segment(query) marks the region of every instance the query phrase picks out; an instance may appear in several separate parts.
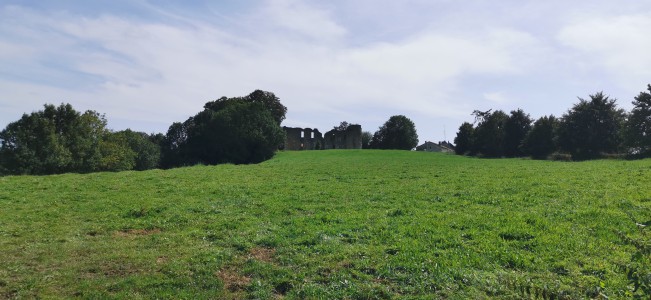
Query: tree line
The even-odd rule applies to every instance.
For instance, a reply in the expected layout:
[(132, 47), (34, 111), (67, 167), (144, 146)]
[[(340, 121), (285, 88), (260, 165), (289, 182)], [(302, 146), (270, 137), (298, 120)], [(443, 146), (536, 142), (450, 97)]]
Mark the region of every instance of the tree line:
[(52, 174), (72, 172), (86, 172), (135, 169), (142, 170), (157, 167), (160, 150), (156, 144), (162, 135), (150, 135), (129, 130), (113, 132), (106, 129), (106, 120), (104, 116), (94, 111), (78, 112), (69, 104), (62, 104), (58, 107), (47, 103), (43, 110), (29, 114), (24, 114), (20, 120), (10, 123), (0, 134), (0, 174)]
[[(82, 173), (101, 171), (145, 170), (156, 168), (169, 168), (199, 164), (232, 163), (236, 164), (257, 163), (271, 158), (286, 136), (280, 125), (288, 110), (273, 93), (257, 90), (246, 96), (229, 98), (224, 97), (206, 103), (202, 111), (182, 122), (174, 122), (165, 134), (149, 134), (130, 130), (114, 131), (107, 129), (105, 116), (94, 111), (78, 112), (69, 104), (54, 105), (46, 104), (43, 110), (24, 115), (0, 132), (0, 175), (15, 174), (53, 174), (73, 172)], [(617, 107), (616, 101), (600, 92), (581, 100), (559, 118), (551, 115), (534, 120), (520, 108), (507, 114), (501, 110), (473, 111), (475, 121), (462, 123), (454, 141), (456, 154), (490, 157), (531, 157), (540, 159), (553, 158), (580, 160), (598, 158), (607, 155), (624, 155), (634, 157), (651, 157), (651, 84), (635, 98), (632, 111), (627, 112)], [(363, 148), (378, 149), (413, 149), (417, 144), (418, 136), (413, 122), (404, 115), (391, 116), (374, 134), (367, 132), (362, 133)]]
[(285, 136), (280, 124), (284, 120), (287, 109), (273, 93), (257, 90), (246, 96), (230, 98), (225, 97), (206, 103), (203, 110), (183, 122), (174, 122), (165, 134), (149, 134), (130, 130), (114, 131), (108, 130), (105, 116), (94, 111), (78, 112), (69, 104), (54, 105), (46, 104), (43, 110), (26, 114), (0, 132), (0, 175), (12, 175), (31, 174), (38, 175), (68, 173), (85, 173), (102, 171), (144, 170), (156, 168), (168, 168), (201, 164), (232, 163), (236, 164), (257, 163), (272, 157)]
[[(83, 173), (105, 171), (144, 170), (158, 168), (170, 168), (200, 164), (210, 165), (223, 163), (244, 164), (261, 162), (271, 158), (285, 139), (285, 133), (280, 125), (285, 118), (287, 109), (276, 95), (268, 91), (256, 90), (247, 96), (230, 98), (224, 97), (205, 103), (202, 111), (182, 122), (174, 122), (165, 134), (149, 134), (132, 130), (112, 131), (108, 129), (105, 116), (94, 111), (78, 112), (69, 104), (54, 105), (46, 103), (43, 110), (26, 114), (0, 132), (0, 175)], [(404, 115), (393, 116), (372, 135), (366, 131), (363, 135), (364, 148), (383, 149), (411, 149), (416, 146), (418, 139), (414, 123)], [(345, 130), (349, 124), (343, 121), (336, 130)]]
[(501, 110), (475, 111), (471, 114), (476, 118), (473, 123), (465, 122), (460, 126), (455, 139), (455, 150), (456, 154), (486, 157), (529, 157), (540, 159), (584, 160), (612, 156), (637, 157), (635, 158), (651, 157), (651, 85), (647, 85), (647, 89), (634, 98), (633, 109), (629, 112), (617, 107), (616, 99), (612, 99), (601, 92), (589, 96), (589, 99), (582, 99), (559, 118), (552, 115), (542, 117), (534, 121), (530, 116), (520, 109), (512, 111), (508, 114)]

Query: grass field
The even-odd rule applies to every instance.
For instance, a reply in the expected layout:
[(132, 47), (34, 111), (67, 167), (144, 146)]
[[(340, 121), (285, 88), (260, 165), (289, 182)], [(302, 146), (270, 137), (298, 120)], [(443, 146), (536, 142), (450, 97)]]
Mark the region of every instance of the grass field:
[(0, 177), (0, 298), (150, 298), (199, 299), (203, 298), (318, 299), (432, 298), (573, 299), (607, 297), (611, 299), (646, 297), (644, 284), (649, 284), (649, 228), (635, 225), (651, 223), (651, 160), (632, 161), (606, 160), (573, 163), (511, 159), (487, 160), (440, 154), (399, 151), (331, 151), (280, 152), (274, 159), (258, 165), (222, 165), (139, 172), (76, 174), (36, 177)]

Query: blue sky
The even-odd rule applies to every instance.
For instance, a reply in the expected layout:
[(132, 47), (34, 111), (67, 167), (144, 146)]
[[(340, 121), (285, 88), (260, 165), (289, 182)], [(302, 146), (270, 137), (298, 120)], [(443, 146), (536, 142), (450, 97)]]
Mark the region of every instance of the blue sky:
[(289, 109), (284, 126), (313, 127), (325, 132), (342, 121), (361, 124), (364, 130), (373, 132), (392, 115), (403, 114), (415, 121), (421, 142), (453, 139), (461, 122), (474, 120), (469, 114), (476, 109), (526, 110), (534, 119), (547, 114), (561, 115), (581, 98), (599, 91), (618, 99), (619, 106), (628, 109), (633, 98), (651, 82), (651, 0), (501, 1), (477, 0), (363, 0), (151, 1), (142, 0), (122, 1), (34, 1), (0, 0), (0, 128), (24, 114), (41, 109), (44, 103), (70, 103), (79, 110), (91, 109), (106, 114), (110, 128), (165, 133), (172, 122), (184, 120), (200, 111), (204, 103), (224, 96), (243, 96), (256, 89), (274, 92)]

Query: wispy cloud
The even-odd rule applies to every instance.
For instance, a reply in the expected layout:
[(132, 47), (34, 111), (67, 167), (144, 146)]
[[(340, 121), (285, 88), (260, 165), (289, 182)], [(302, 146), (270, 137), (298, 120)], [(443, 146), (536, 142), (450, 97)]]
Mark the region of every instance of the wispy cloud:
[[(204, 103), (222, 96), (240, 96), (259, 88), (275, 92), (289, 109), (287, 125), (328, 128), (343, 120), (361, 123), (372, 131), (392, 114), (407, 114), (425, 128), (454, 127), (466, 120), (470, 111), (490, 105), (512, 105), (526, 109), (549, 109), (550, 104), (540, 105), (542, 99), (560, 98), (552, 90), (568, 93), (567, 100), (587, 92), (585, 86), (610, 79), (588, 77), (583, 85), (564, 82), (582, 72), (581, 65), (602, 67), (615, 80), (634, 81), (648, 80), (651, 63), (647, 54), (651, 44), (644, 32), (649, 26), (648, 15), (638, 13), (599, 18), (559, 18), (553, 22), (559, 31), (522, 27), (522, 18), (510, 15), (501, 20), (486, 12), (460, 8), (452, 1), (412, 1), (410, 8), (391, 8), (390, 3), (330, 3), (292, 0), (269, 0), (231, 15), (221, 9), (207, 8), (203, 11), (184, 10), (180, 12), (138, 1), (138, 11), (148, 10), (148, 16), (140, 18), (110, 11), (90, 14), (61, 10), (41, 10), (18, 6), (0, 6), (0, 63), (6, 67), (0, 70), (0, 121), (5, 124), (16, 119), (24, 112), (39, 109), (44, 102), (69, 102), (81, 109), (94, 109), (107, 114), (112, 127), (162, 131), (174, 121), (181, 121), (200, 110)], [(381, 19), (391, 15), (403, 18), (405, 27), (397, 27), (397, 19), (384, 24)], [(537, 7), (517, 6), (519, 12), (536, 12)], [(421, 133), (422, 138), (435, 140), (434, 134)], [(463, 17), (472, 21), (470, 27), (461, 25)], [(367, 26), (353, 19), (370, 20)]]
[(341, 39), (346, 33), (346, 29), (333, 20), (328, 10), (311, 6), (302, 1), (294, 0), (270, 0), (262, 8), (257, 16), (253, 17), (256, 25), (260, 27), (264, 26), (266, 30), (270, 30), (276, 32), (277, 29), (284, 29), (291, 33), (295, 33), (301, 35), (297, 38), (308, 38), (310, 42), (322, 43), (335, 42)]
[(505, 96), (503, 92), (492, 92), (488, 93), (484, 93), (483, 95), (485, 99), (500, 105), (505, 104), (510, 102), (510, 100)]
[(571, 48), (575, 51), (575, 57), (582, 66), (592, 71), (602, 69), (620, 84), (632, 89), (640, 89), (651, 79), (651, 56), (649, 52), (651, 48), (651, 36), (648, 31), (651, 26), (651, 12), (629, 15), (607, 16), (599, 15), (576, 20), (562, 29), (558, 35), (559, 41), (564, 45)]

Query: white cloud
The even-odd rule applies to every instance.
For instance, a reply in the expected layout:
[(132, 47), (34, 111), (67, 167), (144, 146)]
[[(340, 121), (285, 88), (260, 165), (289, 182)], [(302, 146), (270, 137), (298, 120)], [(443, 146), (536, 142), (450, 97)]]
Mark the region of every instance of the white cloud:
[[(157, 18), (138, 18), (109, 13), (90, 15), (15, 7), (0, 8), (0, 63), (11, 68), (0, 70), (0, 121), (7, 122), (17, 118), (21, 113), (39, 109), (44, 102), (69, 102), (80, 109), (93, 109), (107, 114), (118, 129), (143, 121), (164, 124), (181, 121), (200, 110), (204, 103), (222, 96), (242, 96), (256, 89), (274, 91), (289, 109), (287, 125), (328, 128), (343, 120), (360, 123), (372, 131), (393, 114), (414, 115), (416, 123), (427, 126), (437, 120), (467, 121), (470, 111), (490, 105), (513, 105), (528, 110), (522, 101), (557, 98), (552, 90), (561, 89), (565, 78), (577, 74), (576, 64), (599, 65), (623, 82), (633, 78), (636, 90), (645, 87), (637, 81), (651, 79), (650, 42), (645, 28), (651, 28), (647, 15), (578, 19), (566, 26), (557, 37), (540, 35), (562, 26), (554, 22), (537, 31), (522, 26), (528, 19), (547, 20), (544, 14), (528, 16), (542, 7), (545, 15), (557, 8), (541, 4), (516, 6), (517, 14), (496, 15), (487, 9), (492, 6), (475, 1), (467, 7), (448, 0), (428, 1), (414, 0), (407, 6), (384, 1), (380, 4), (371, 1), (342, 5), (355, 7), (342, 16), (341, 5), (319, 1), (269, 0), (236, 16), (198, 12), (201, 17), (193, 17), (185, 10), (183, 15), (158, 7), (151, 8)], [(585, 76), (586, 82), (576, 94), (566, 86), (564, 98), (570, 100), (596, 90), (585, 90), (585, 85), (600, 88), (592, 77)], [(564, 48), (572, 49), (575, 56), (564, 60)], [(552, 102), (539, 107), (546, 110), (531, 115), (548, 114)], [(165, 127), (133, 129), (165, 131)], [(454, 12), (443, 18), (438, 10)], [(496, 11), (512, 11), (507, 4)], [(437, 139), (423, 134), (424, 139)]]
[[(519, 73), (533, 62), (530, 56), (538, 46), (536, 39), (525, 33), (510, 29), (496, 29), (465, 36), (452, 35), (434, 30), (423, 31), (398, 41), (346, 47), (341, 39), (347, 31), (331, 19), (328, 12), (296, 1), (280, 0), (268, 2), (266, 6), (249, 17), (252, 22), (265, 21), (300, 34), (301, 39), (260, 25), (259, 32), (252, 36), (241, 36), (208, 23), (177, 18), (174, 24), (155, 23), (106, 15), (93, 18), (63, 14), (47, 15), (27, 10), (20, 11), (26, 25), (37, 23), (50, 30), (33, 32), (33, 40), (45, 38), (55, 50), (37, 49), (34, 55), (56, 60), (57, 53), (65, 53), (62, 60), (69, 68), (97, 79), (91, 88), (85, 87), (79, 92), (54, 87), (23, 84), (20, 89), (37, 91), (39, 100), (57, 98), (79, 103), (78, 98), (88, 98), (96, 103), (93, 109), (106, 113), (111, 118), (156, 121), (181, 121), (200, 110), (204, 103), (224, 95), (233, 96), (243, 95), (257, 88), (274, 91), (290, 109), (288, 122), (323, 127), (341, 116), (368, 118), (362, 115), (368, 110), (423, 113), (432, 117), (466, 114), (466, 107), (450, 101), (462, 77), (480, 74), (494, 75)], [(34, 46), (29, 42), (17, 43), (14, 48)], [(26, 92), (21, 98), (30, 97)]]
[(518, 51), (528, 51), (535, 48), (536, 43), (535, 39), (524, 33), (511, 30), (495, 30), (478, 36), (472, 36), (460, 37), (438, 32), (428, 32), (407, 41), (389, 44), (384, 43), (352, 51), (351, 58), (362, 70), (366, 70), (372, 73), (398, 76), (412, 82), (445, 80), (467, 74), (499, 74), (516, 73), (522, 70), (529, 63), (517, 55)]
[(503, 92), (490, 92), (488, 93), (484, 93), (483, 96), (485, 99), (490, 101), (494, 103), (502, 105), (510, 102), (508, 98), (505, 96)]
[(588, 69), (596, 67), (602, 68), (610, 74), (615, 81), (629, 89), (640, 89), (651, 77), (651, 56), (649, 52), (651, 48), (651, 36), (649, 32), (651, 25), (651, 13), (642, 14), (611, 16), (603, 16), (599, 15), (575, 21), (561, 30), (557, 37), (562, 44), (575, 50), (575, 58), (580, 65)]
[(267, 27), (267, 29), (274, 26), (285, 29), (291, 32), (297, 33), (304, 37), (310, 38), (311, 42), (317, 42), (321, 41), (330, 42), (341, 39), (346, 33), (346, 29), (333, 21), (328, 11), (311, 6), (302, 1), (292, 0), (268, 0), (264, 8), (260, 11), (260, 15), (255, 19), (256, 22), (255, 27)]

